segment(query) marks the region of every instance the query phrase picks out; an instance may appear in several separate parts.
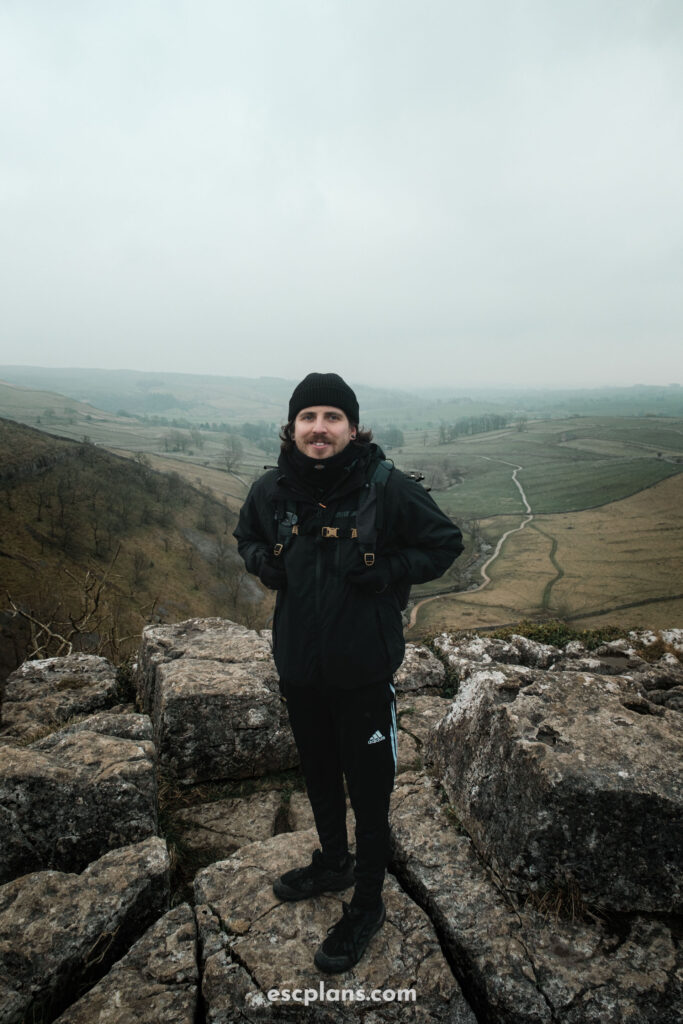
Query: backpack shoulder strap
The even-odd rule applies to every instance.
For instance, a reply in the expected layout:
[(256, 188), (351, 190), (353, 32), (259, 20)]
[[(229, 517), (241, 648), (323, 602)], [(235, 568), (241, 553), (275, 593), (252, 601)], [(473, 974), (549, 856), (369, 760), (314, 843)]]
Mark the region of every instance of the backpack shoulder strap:
[(364, 487), (357, 511), (356, 522), (359, 544), (366, 566), (374, 565), (375, 551), (378, 533), (382, 529), (384, 518), (384, 490), (395, 465), (389, 460), (381, 460), (369, 468), (369, 476)]
[(273, 549), (273, 553), (277, 558), (281, 555), (284, 549), (291, 540), (293, 534), (298, 533), (298, 522), (297, 503), (291, 500), (278, 499), (274, 514), (277, 525), (277, 535), (276, 542)]
[(371, 478), (370, 485), (375, 487), (376, 491), (376, 528), (378, 532), (383, 527), (384, 515), (384, 492), (391, 473), (394, 468), (394, 463), (386, 459), (380, 461), (377, 465)]

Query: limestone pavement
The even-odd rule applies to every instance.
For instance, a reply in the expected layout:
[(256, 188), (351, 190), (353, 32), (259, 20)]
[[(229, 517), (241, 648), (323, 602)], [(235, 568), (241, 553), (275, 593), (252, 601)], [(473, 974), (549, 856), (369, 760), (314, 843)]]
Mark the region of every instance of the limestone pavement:
[[(399, 766), (391, 813), (393, 859), (386, 887), (387, 922), (360, 963), (344, 976), (324, 976), (313, 966), (313, 952), (341, 911), (342, 892), (294, 905), (280, 903), (272, 893), (272, 879), (288, 867), (309, 861), (316, 840), (270, 655), (269, 634), (212, 618), (146, 629), (138, 660), (137, 708), (124, 703), (114, 670), (96, 659), (89, 668), (82, 656), (31, 663), (9, 679), (0, 745), (0, 1024), (37, 1020), (75, 1024), (144, 1022), (321, 1021), (449, 1021), (455, 1024), (672, 1024), (683, 1016), (680, 897), (681, 889), (680, 693), (683, 689), (683, 630), (640, 636), (590, 653), (577, 644), (561, 649), (514, 637), (508, 642), (443, 634), (431, 649), (411, 645), (398, 678)], [(659, 652), (653, 661), (640, 656), (648, 642)], [(193, 884), (178, 887), (182, 869)], [(458, 692), (445, 697), (446, 679)]]

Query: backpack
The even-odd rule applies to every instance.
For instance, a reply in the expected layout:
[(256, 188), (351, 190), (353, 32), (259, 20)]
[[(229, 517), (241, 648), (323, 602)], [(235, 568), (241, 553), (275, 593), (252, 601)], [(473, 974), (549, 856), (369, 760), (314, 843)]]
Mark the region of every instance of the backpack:
[[(364, 491), (356, 509), (338, 513), (334, 519), (356, 516), (356, 527), (340, 526), (319, 526), (323, 537), (337, 539), (357, 539), (366, 567), (374, 566), (377, 536), (383, 527), (385, 487), (395, 466), (390, 460), (381, 460), (371, 470), (364, 486)], [(274, 516), (278, 521), (276, 542), (273, 549), (274, 557), (279, 557), (294, 537), (312, 531), (300, 530), (296, 501), (279, 502)], [(406, 608), (411, 584), (400, 582), (391, 586), (398, 598), (401, 608)]]

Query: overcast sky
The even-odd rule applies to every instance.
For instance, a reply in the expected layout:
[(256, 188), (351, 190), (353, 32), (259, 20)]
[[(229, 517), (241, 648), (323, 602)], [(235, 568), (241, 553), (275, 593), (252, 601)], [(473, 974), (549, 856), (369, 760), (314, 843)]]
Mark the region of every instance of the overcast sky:
[(0, 275), (0, 363), (299, 377), (311, 370), (336, 370), (359, 382), (393, 385), (581, 385), (683, 382), (683, 2), (677, 0), (86, 0), (0, 0)]

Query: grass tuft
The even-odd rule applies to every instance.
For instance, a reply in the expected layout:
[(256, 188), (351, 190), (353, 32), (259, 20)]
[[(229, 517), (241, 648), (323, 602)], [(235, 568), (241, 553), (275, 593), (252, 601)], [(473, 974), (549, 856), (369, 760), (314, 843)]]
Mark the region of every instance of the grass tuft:
[(494, 638), (508, 640), (514, 635), (520, 635), (534, 641), (563, 648), (569, 641), (580, 641), (588, 650), (592, 650), (607, 642), (628, 637), (628, 629), (608, 625), (598, 628), (579, 630), (559, 619), (537, 622), (526, 619), (514, 625), (486, 631), (483, 635)]
[(679, 662), (683, 662), (683, 654), (672, 645), (667, 643), (659, 636), (653, 643), (649, 644), (635, 643), (634, 647), (640, 657), (649, 663), (654, 663), (658, 661), (667, 654), (673, 655)]
[(555, 922), (562, 920), (573, 922), (580, 921), (598, 923), (603, 919), (598, 907), (591, 907), (585, 902), (579, 885), (575, 878), (569, 872), (565, 872), (562, 878), (552, 887), (542, 892), (529, 892), (524, 902), (524, 908), (530, 908), (547, 920)]

